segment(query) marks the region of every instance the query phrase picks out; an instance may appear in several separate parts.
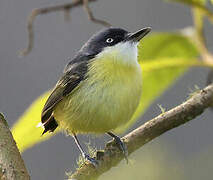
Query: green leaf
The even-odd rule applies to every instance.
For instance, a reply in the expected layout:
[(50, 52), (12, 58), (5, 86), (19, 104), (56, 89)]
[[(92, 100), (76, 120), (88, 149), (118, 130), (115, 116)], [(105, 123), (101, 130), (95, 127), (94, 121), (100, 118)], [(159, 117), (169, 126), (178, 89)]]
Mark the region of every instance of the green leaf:
[(179, 34), (171, 33), (154, 33), (150, 36), (148, 36), (139, 44), (139, 59), (142, 70), (143, 87), (142, 91), (142, 95), (139, 106), (134, 115), (131, 121), (126, 125), (117, 129), (118, 133), (122, 132), (133, 124), (138, 117), (140, 117), (153, 101), (157, 98), (170, 86), (174, 83), (176, 79), (182, 75), (186, 71), (188, 67), (199, 64), (196, 58), (198, 56), (198, 52), (192, 43), (185, 37)]
[(20, 151), (21, 152), (39, 142), (41, 142), (49, 138), (55, 134), (56, 133), (46, 133), (45, 135), (41, 136), (43, 130), (42, 128), (38, 128), (36, 127), (41, 121), (41, 113), (45, 103), (50, 94), (50, 92), (46, 92), (35, 100), (32, 104), (17, 121), (12, 128), (12, 133), (15, 140)]
[[(195, 59), (198, 54), (197, 51), (191, 42), (185, 37), (181, 35), (173, 33), (152, 33), (140, 43), (139, 48), (139, 59), (143, 72), (143, 90), (140, 104), (133, 118), (127, 126), (122, 127), (117, 130), (119, 131), (123, 131), (137, 119), (155, 99), (161, 95), (167, 88), (173, 84), (175, 79), (176, 79), (185, 72), (186, 68), (193, 65), (197, 63)], [(33, 145), (45, 140), (55, 134), (55, 133), (45, 135), (41, 137), (42, 128), (36, 128), (36, 126), (40, 121), (41, 112), (45, 102), (50, 92), (47, 92), (38, 98), (28, 109), (17, 122), (12, 129), (13, 135), (16, 141), (19, 148), (22, 152)]]
[(208, 0), (167, 0), (165, 1), (170, 1), (183, 3), (194, 6), (195, 4), (199, 5), (197, 4), (204, 5), (205, 5), (207, 1)]
[(139, 60), (142, 64), (146, 62), (150, 62), (150, 60), (153, 60), (161, 58), (183, 58), (188, 59), (193, 58), (198, 56), (198, 52), (196, 48), (187, 37), (177, 33), (151, 33), (153, 34), (149, 35), (143, 40), (140, 43), (138, 47), (139, 55)]

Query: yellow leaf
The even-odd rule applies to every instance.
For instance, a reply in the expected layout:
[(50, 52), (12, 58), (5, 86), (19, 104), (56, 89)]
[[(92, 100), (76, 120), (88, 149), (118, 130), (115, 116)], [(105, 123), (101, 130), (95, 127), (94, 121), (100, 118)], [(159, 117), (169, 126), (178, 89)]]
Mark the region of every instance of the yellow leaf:
[(50, 94), (50, 92), (46, 92), (35, 100), (32, 104), (17, 121), (13, 127), (12, 128), (12, 133), (15, 140), (20, 151), (21, 152), (39, 142), (41, 142), (49, 138), (55, 134), (55, 132), (53, 133), (46, 133), (45, 135), (41, 136), (43, 130), (41, 127), (37, 128), (36, 126), (41, 122), (41, 113), (45, 103), (47, 99)]

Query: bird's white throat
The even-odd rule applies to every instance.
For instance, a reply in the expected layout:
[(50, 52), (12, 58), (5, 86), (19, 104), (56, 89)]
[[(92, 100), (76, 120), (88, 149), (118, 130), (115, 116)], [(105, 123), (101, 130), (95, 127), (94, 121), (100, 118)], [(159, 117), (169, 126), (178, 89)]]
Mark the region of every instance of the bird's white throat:
[(122, 42), (117, 44), (114, 46), (104, 48), (102, 52), (98, 54), (97, 58), (98, 57), (103, 58), (103, 57), (114, 56), (114, 59), (119, 61), (123, 61), (120, 63), (123, 63), (131, 65), (131, 64), (133, 65), (138, 64), (137, 58), (138, 56), (138, 51), (137, 47), (138, 43), (137, 43), (126, 41), (127, 42)]

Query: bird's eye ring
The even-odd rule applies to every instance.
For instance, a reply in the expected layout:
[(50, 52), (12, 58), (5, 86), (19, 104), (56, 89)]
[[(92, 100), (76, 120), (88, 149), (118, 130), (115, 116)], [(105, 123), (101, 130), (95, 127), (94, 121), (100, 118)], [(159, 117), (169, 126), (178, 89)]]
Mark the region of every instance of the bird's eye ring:
[(109, 38), (107, 39), (106, 40), (107, 43), (111, 43), (115, 40), (113, 38)]

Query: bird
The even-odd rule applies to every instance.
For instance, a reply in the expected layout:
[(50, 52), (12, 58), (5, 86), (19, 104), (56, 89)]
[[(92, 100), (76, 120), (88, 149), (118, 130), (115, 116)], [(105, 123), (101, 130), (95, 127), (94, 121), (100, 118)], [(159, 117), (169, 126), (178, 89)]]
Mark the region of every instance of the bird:
[(52, 91), (43, 108), (41, 115), (41, 124), (44, 129), (42, 135), (48, 132), (52, 132), (58, 127), (64, 130), (73, 137), (81, 154), (86, 160), (95, 165), (97, 162), (94, 158), (90, 157), (83, 149), (77, 137), (77, 134), (107, 134), (113, 138), (121, 151), (123, 152), (125, 158), (127, 158), (128, 152), (124, 143), (119, 136), (115, 135), (114, 132), (117, 128), (125, 124), (130, 121), (139, 103), (142, 91), (142, 75), (141, 68), (138, 61), (138, 47), (139, 41), (151, 31), (150, 27), (143, 28), (133, 33), (121, 28), (113, 27), (102, 29), (102, 30), (96, 33), (86, 42), (65, 67), (62, 75), (59, 79)]

